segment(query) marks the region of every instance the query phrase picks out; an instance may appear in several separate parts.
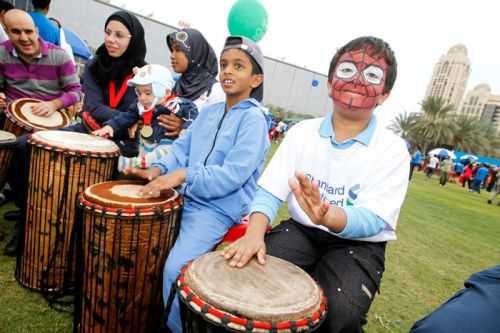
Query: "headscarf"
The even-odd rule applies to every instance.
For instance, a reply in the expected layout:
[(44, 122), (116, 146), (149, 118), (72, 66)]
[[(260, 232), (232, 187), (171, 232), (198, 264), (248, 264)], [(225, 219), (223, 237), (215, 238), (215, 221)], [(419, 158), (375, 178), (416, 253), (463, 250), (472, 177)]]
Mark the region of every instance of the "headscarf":
[(141, 67), (145, 65), (146, 45), (144, 37), (144, 30), (142, 25), (138, 19), (132, 14), (126, 11), (117, 11), (107, 18), (105, 24), (105, 28), (110, 21), (117, 21), (126, 26), (132, 36), (129, 44), (124, 54), (117, 58), (110, 56), (105, 47), (104, 43), (97, 49), (94, 63), (91, 65), (90, 70), (97, 82), (104, 88), (109, 82), (114, 80), (119, 81), (123, 81), (127, 75), (132, 74), (133, 67)]
[[(173, 32), (167, 36), (167, 44), (171, 52), (174, 43), (185, 53), (188, 59), (189, 63), (187, 71), (178, 79), (173, 89), (173, 93), (177, 95), (194, 101), (204, 93), (212, 88), (213, 85), (216, 81), (216, 77), (218, 73), (218, 62), (215, 53), (210, 45), (199, 31), (195, 29), (187, 28), (177, 32)], [(176, 35), (183, 32), (184, 34), (181, 42), (175, 37), (179, 35)]]

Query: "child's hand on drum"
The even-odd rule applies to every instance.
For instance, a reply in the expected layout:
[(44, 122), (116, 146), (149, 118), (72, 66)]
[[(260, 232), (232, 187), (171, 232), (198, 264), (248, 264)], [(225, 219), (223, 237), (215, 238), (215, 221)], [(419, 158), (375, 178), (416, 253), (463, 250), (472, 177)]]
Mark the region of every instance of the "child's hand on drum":
[(151, 167), (153, 168), (144, 169), (138, 168), (127, 168), (123, 170), (124, 175), (130, 174), (151, 181), (155, 179), (160, 176), (161, 172), (159, 168), (155, 167)]
[(32, 111), (35, 115), (43, 117), (48, 117), (50, 116), (57, 111), (57, 108), (55, 104), (51, 101), (44, 101), (46, 102), (41, 102), (36, 104), (32, 106)]
[[(161, 191), (174, 188), (178, 186), (184, 182), (186, 177), (186, 169), (178, 169), (166, 175), (158, 177), (149, 183), (144, 186), (140, 192), (140, 195), (146, 198), (151, 198), (160, 196)], [(157, 169), (159, 173), (159, 168), (152, 168)]]
[(264, 236), (268, 227), (268, 219), (265, 214), (258, 212), (253, 212), (250, 217), (250, 221), (244, 236), (224, 249), (221, 254), (228, 261), (230, 266), (239, 268), (244, 267), (255, 255), (259, 264), (265, 264), (266, 260), (266, 248), (264, 240)]
[(105, 126), (92, 132), (93, 135), (102, 137), (106, 138), (111, 137), (113, 137), (114, 133), (114, 131), (112, 127), (108, 125)]

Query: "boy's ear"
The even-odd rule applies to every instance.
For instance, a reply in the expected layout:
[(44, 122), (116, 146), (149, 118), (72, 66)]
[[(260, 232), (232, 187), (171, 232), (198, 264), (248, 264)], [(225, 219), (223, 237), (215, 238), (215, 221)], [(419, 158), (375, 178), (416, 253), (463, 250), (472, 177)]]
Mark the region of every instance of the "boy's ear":
[(327, 80), (327, 89), (328, 95), (331, 99), (332, 95), (331, 90), (332, 86), (331, 82)]
[(253, 74), (251, 80), (250, 84), (253, 89), (257, 88), (258, 87), (262, 84), (264, 78), (263, 74)]

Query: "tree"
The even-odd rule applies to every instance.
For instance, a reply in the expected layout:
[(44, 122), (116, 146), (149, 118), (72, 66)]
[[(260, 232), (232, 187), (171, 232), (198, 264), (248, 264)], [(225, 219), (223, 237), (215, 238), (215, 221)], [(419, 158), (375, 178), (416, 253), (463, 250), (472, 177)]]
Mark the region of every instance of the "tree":
[(409, 140), (413, 142), (416, 140), (413, 137), (413, 128), (416, 123), (418, 118), (415, 114), (411, 114), (406, 111), (399, 114), (395, 119), (391, 120), (390, 124), (388, 128), (398, 135), (405, 139)]
[(425, 153), (431, 146), (451, 145), (452, 140), (455, 127), (454, 123), (451, 118), (451, 113), (455, 108), (453, 104), (447, 104), (444, 98), (432, 96), (422, 102), (422, 113), (420, 114), (412, 127), (412, 135), (422, 146)]

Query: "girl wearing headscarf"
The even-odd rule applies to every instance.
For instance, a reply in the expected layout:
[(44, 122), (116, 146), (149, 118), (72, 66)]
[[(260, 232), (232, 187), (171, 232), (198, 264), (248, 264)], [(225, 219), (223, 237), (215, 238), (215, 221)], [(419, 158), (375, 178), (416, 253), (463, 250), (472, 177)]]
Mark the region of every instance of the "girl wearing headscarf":
[[(197, 106), (198, 111), (202, 111), (203, 107), (212, 104), (225, 101), (225, 95), (220, 84), (216, 79), (218, 72), (218, 61), (214, 51), (202, 34), (196, 29), (187, 28), (167, 35), (166, 41), (171, 54), (170, 56), (171, 66), (174, 72), (181, 74), (174, 87), (172, 93), (178, 96), (186, 98), (192, 101)], [(180, 127), (178, 117), (164, 115), (159, 118), (161, 124), (169, 131), (170, 135), (175, 134)]]

